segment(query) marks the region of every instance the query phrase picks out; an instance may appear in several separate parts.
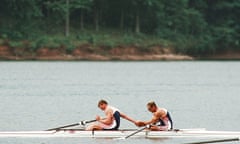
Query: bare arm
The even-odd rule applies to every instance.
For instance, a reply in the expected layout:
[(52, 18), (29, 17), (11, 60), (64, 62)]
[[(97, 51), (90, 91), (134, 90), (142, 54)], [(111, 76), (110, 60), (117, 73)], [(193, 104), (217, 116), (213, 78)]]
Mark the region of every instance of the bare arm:
[(136, 124), (136, 121), (130, 117), (125, 114), (120, 112), (120, 116), (125, 119), (131, 122)]
[(112, 123), (112, 111), (107, 111), (106, 114), (106, 118), (102, 118), (102, 119), (99, 117), (96, 118), (96, 120), (107, 125), (113, 124)]
[(154, 116), (153, 117), (151, 120), (147, 121), (137, 121), (136, 125), (139, 126), (144, 126), (158, 122), (158, 118)]
[(163, 117), (166, 115), (165, 111), (161, 110), (159, 111), (153, 115), (152, 119), (148, 121), (137, 121), (136, 125), (139, 126), (143, 126), (155, 123), (157, 123), (161, 117)]

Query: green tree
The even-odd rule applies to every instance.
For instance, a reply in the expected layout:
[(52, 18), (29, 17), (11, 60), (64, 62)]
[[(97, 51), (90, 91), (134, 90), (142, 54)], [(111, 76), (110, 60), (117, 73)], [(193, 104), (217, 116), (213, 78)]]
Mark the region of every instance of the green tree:
[(42, 17), (42, 13), (39, 7), (41, 0), (14, 0), (3, 0), (1, 1), (0, 12), (0, 19), (2, 19), (2, 23), (0, 23), (1, 29), (0, 27), (0, 32), (8, 36), (8, 37), (16, 39), (23, 38), (23, 36), (27, 37), (31, 37), (32, 36), (28, 32), (34, 28), (38, 22), (36, 19)]
[(240, 44), (240, 22), (239, 18), (240, 12), (240, 1), (238, 0), (216, 0), (218, 1), (205, 0), (208, 6), (205, 16), (206, 14), (206, 19), (210, 26), (211, 26), (212, 32), (213, 37), (215, 38), (216, 46), (223, 49), (232, 48), (239, 48)]
[(73, 10), (80, 10), (80, 29), (83, 30), (84, 28), (84, 13), (85, 13), (91, 10), (93, 0), (71, 0), (71, 4), (70, 2), (71, 8)]
[(94, 17), (94, 21), (95, 31), (99, 31), (99, 27), (101, 21), (102, 23), (102, 16), (103, 12), (106, 7), (107, 3), (106, 4), (106, 0), (93, 0), (92, 10)]
[(65, 16), (65, 34), (68, 38), (70, 31), (70, 17), (73, 11), (76, 10), (80, 10), (80, 29), (83, 30), (84, 28), (84, 11), (90, 10), (92, 5), (93, 0), (59, 0), (57, 1), (47, 1), (46, 4), (47, 6), (57, 13), (63, 16)]
[(128, 0), (118, 0), (120, 1), (107, 0), (106, 3), (108, 4), (107, 9), (104, 14), (106, 14), (105, 18), (106, 20), (107, 25), (115, 26), (120, 28), (122, 30), (124, 29), (126, 22), (127, 24), (127, 18), (126, 20), (128, 13), (129, 15), (129, 9), (130, 1)]
[(55, 1), (55, 0), (53, 1), (48, 1), (45, 3), (47, 6), (49, 8), (58, 13), (62, 16), (65, 17), (65, 36), (68, 37), (70, 32), (69, 33), (70, 29), (70, 7), (71, 9), (70, 4), (70, 0), (61, 0)]
[[(144, 21), (151, 21), (153, 17), (148, 17), (154, 15), (155, 15), (158, 10), (159, 2), (160, 1), (152, 0), (135, 0), (131, 1), (127, 1), (129, 2), (124, 4), (130, 6), (127, 8), (131, 10), (129, 12), (131, 19), (131, 20), (133, 24), (135, 33), (139, 33), (142, 31), (140, 30), (146, 28), (141, 26), (142, 25)], [(150, 25), (146, 26), (147, 27)], [(154, 18), (156, 18), (155, 16)]]

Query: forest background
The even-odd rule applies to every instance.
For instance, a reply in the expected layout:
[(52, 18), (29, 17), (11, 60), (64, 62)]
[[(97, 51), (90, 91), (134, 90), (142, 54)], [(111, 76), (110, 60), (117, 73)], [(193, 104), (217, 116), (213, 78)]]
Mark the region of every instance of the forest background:
[(54, 56), (59, 55), (82, 56), (88, 54), (97, 54), (101, 56), (118, 55), (122, 55), (167, 54), (187, 55), (196, 58), (212, 57), (224, 53), (240, 53), (240, 0), (1, 0), (0, 5), (0, 59), (13, 58), (27, 57), (33, 59), (38, 56)]

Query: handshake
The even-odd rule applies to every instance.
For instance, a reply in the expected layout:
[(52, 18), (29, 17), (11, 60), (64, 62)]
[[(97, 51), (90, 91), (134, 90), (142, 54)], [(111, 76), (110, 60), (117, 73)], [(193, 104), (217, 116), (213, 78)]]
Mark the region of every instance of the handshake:
[(134, 123), (136, 126), (141, 127), (146, 126), (145, 122), (141, 121), (135, 121)]

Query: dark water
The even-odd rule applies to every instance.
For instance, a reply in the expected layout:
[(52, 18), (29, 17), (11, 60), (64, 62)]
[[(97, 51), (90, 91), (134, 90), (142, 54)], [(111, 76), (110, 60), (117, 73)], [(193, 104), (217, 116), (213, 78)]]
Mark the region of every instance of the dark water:
[[(151, 114), (147, 111), (145, 106), (148, 101), (153, 100), (157, 102), (159, 106), (167, 108), (172, 114), (175, 128), (205, 128), (211, 130), (223, 130), (240, 131), (239, 120), (240, 122), (240, 77), (239, 73), (240, 69), (240, 62), (0, 62), (0, 108), (1, 112), (0, 121), (0, 131), (41, 130), (43, 130), (61, 125), (69, 124), (84, 120), (93, 119), (96, 114), (104, 115), (101, 111), (96, 108), (97, 101), (102, 98), (108, 100), (110, 104), (116, 106), (123, 112), (136, 119), (146, 120), (151, 118)], [(101, 143), (134, 143), (143, 144), (166, 143), (182, 143), (191, 141), (195, 141), (198, 139), (132, 139), (122, 142), (114, 141), (110, 139), (86, 139), (70, 138), (32, 139), (0, 138), (0, 143), (29, 144), (75, 144), (86, 143), (90, 144)], [(121, 128), (135, 128), (134, 125), (122, 119)]]

